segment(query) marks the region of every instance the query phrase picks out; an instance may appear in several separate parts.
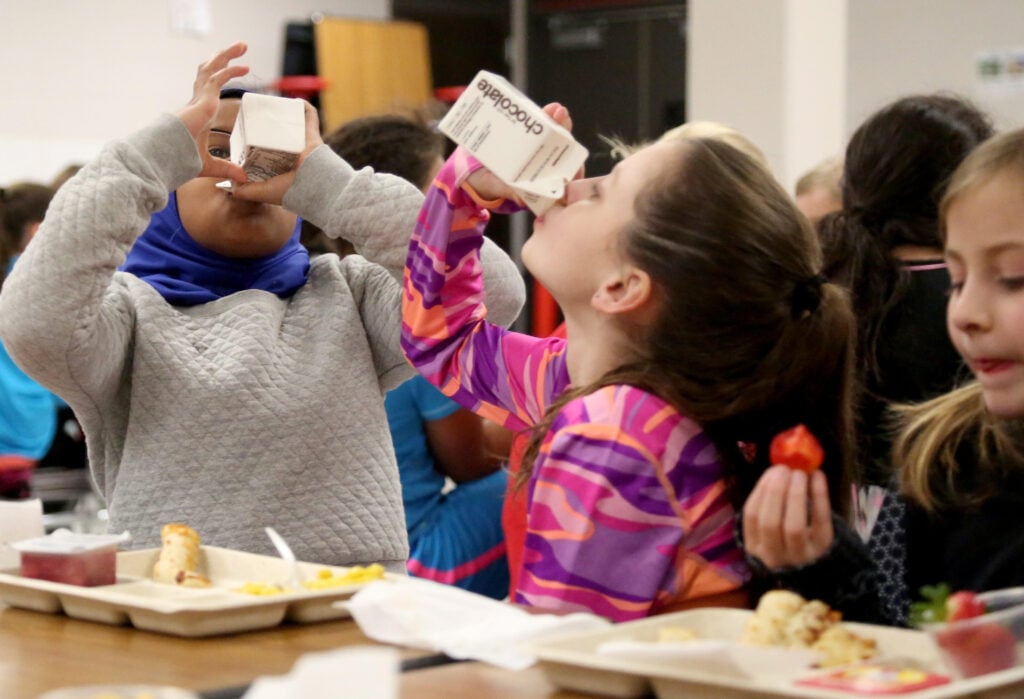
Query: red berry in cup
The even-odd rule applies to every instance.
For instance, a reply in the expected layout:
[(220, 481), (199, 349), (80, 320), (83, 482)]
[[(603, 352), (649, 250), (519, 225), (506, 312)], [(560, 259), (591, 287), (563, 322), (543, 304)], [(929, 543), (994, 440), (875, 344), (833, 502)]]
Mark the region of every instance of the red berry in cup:
[(975, 593), (970, 591), (959, 591), (950, 595), (946, 601), (946, 622), (953, 622), (971, 618), (983, 615), (986, 611), (984, 603), (980, 601)]
[(962, 676), (972, 677), (1010, 668), (1015, 664), (1016, 654), (1016, 639), (1011, 631), (996, 623), (983, 623), (959, 628), (955, 625), (937, 632), (936, 641), (945, 651)]

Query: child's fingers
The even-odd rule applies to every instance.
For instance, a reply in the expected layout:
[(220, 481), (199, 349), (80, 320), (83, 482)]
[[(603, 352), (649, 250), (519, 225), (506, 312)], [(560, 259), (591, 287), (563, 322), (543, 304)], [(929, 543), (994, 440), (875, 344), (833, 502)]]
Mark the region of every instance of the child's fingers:
[(221, 89), (230, 79), (244, 75), (250, 71), (247, 65), (229, 65), (230, 61), (243, 55), (247, 49), (245, 42), (237, 42), (228, 48), (218, 52), (211, 58), (199, 66), (193, 86), (193, 93), (187, 105), (176, 113), (199, 144), (201, 153), (205, 151), (202, 135), (209, 121), (216, 112)]
[(249, 71), (247, 66), (231, 66), (229, 62), (240, 57), (247, 51), (247, 45), (243, 42), (236, 42), (227, 48), (219, 51), (197, 68), (196, 77), (193, 88), (193, 102), (203, 97), (210, 89), (218, 89), (233, 77), (239, 77)]
[(807, 507), (808, 491), (807, 474), (801, 471), (790, 470), (787, 489), (785, 493), (784, 514), (782, 530), (789, 563), (797, 562), (804, 555), (808, 538), (808, 512)]
[(742, 514), (743, 536), (745, 546), (749, 551), (758, 545), (760, 536), (760, 524), (759, 519), (762, 497), (762, 492), (759, 482), (752, 491), (743, 506)]
[(204, 158), (203, 169), (199, 176), (204, 177), (212, 177), (231, 180), (236, 183), (243, 183), (248, 179), (243, 168), (236, 164), (221, 158), (208, 157), (210, 158)]
[(570, 131), (572, 130), (572, 120), (570, 115), (568, 109), (559, 103), (553, 102), (544, 106), (541, 110), (562, 127)]
[(306, 147), (304, 152), (304, 156), (314, 150), (323, 143), (322, 137), (320, 131), (319, 115), (315, 107), (307, 101), (304, 101)]
[(198, 67), (197, 76), (209, 76), (214, 74), (226, 67), (231, 61), (244, 55), (247, 50), (247, 45), (243, 42), (239, 41), (217, 52), (209, 59)]
[(820, 555), (830, 548), (834, 537), (831, 508), (826, 477), (822, 471), (817, 471), (811, 474), (810, 483), (811, 521), (811, 535), (816, 549)]
[(748, 552), (770, 567), (777, 567), (784, 564), (786, 556), (785, 543), (782, 531), (785, 514), (786, 493), (788, 489), (788, 470), (784, 467), (774, 467), (769, 469), (762, 475), (744, 506), (743, 512), (744, 534), (744, 542)]
[(295, 178), (295, 171), (293, 170), (263, 181), (249, 182), (235, 185), (232, 190), (232, 194), (241, 199), (277, 205), (281, 205), (285, 195)]

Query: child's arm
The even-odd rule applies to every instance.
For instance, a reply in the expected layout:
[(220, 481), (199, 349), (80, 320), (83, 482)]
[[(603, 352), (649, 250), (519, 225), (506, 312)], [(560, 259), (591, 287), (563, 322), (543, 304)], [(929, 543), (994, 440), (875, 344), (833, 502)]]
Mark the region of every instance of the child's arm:
[(170, 192), (195, 176), (245, 178), (239, 166), (206, 155), (205, 143), (197, 142), (218, 107), (220, 86), (248, 71), (247, 67), (228, 64), (246, 52), (245, 43), (236, 43), (202, 64), (198, 70), (191, 101), (174, 116), (164, 115), (146, 128), (125, 139), (108, 144), (97, 158), (57, 191), (43, 223), (0, 293), (0, 334), (11, 356), (27, 373), (83, 411), (106, 405), (114, 392), (124, 387), (122, 376), (134, 325), (134, 309), (122, 287), (111, 279), (138, 235), (147, 227), (151, 214), (166, 206)]
[[(423, 202), (423, 194), (404, 179), (388, 174), (377, 174), (368, 168), (355, 171), (326, 145), (320, 145), (304, 159), (283, 199), (283, 204), (333, 236), (341, 236), (355, 245), (360, 255), (343, 261), (344, 274), (357, 302), (383, 391), (389, 390), (414, 373), (400, 349), (401, 281), (410, 238)], [(525, 299), (525, 287), (522, 276), (512, 259), (491, 241), (485, 241), (483, 271), (489, 284), (488, 303), (495, 308), (494, 317), (499, 324), (508, 325), (518, 316)], [(237, 188), (243, 192), (256, 190), (254, 184)]]
[(123, 140), (109, 144), (55, 195), (42, 226), (20, 259), (0, 294), (0, 334), (11, 356), (29, 375), (79, 408), (84, 400), (101, 403), (119, 384), (134, 321), (134, 309), (118, 283), (112, 283), (115, 271), (140, 232), (147, 227), (151, 214), (166, 206), (169, 191), (198, 174), (200, 160), (191, 136), (179, 120), (167, 114), (147, 128)]
[[(366, 168), (356, 171), (322, 142), (303, 161), (283, 199), (283, 205), (318, 226), (330, 237), (341, 237), (352, 243), (360, 255), (386, 269), (396, 281), (401, 282), (411, 234), (424, 201), (423, 193), (403, 178)], [(485, 240), (482, 253), (484, 279), (488, 289), (488, 301), (493, 321), (504, 326), (510, 325), (518, 316), (525, 300), (525, 285), (521, 274), (512, 259), (492, 241)], [(242, 192), (254, 185), (246, 185), (238, 189)]]
[[(407, 358), (428, 380), (465, 407), (498, 424), (517, 429), (537, 422), (551, 397), (561, 392), (568, 382), (564, 364), (564, 340), (540, 339), (507, 331), (487, 322), (479, 252), (484, 240), (483, 231), (490, 215), (483, 202), (475, 200), (460, 184), (466, 172), (478, 166), (459, 148), (444, 166), (428, 192), (409, 246), (404, 280), (402, 346)], [(497, 210), (512, 208), (506, 203)], [(488, 307), (492, 298), (488, 289)]]

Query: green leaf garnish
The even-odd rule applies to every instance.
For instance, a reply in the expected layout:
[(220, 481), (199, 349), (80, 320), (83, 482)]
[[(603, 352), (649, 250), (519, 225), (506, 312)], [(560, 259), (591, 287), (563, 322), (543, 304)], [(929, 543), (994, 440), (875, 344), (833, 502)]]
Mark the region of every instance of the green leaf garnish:
[(949, 585), (943, 583), (938, 585), (925, 585), (920, 590), (920, 594), (923, 600), (910, 604), (909, 623), (913, 626), (945, 622), (947, 613), (946, 601), (951, 593)]

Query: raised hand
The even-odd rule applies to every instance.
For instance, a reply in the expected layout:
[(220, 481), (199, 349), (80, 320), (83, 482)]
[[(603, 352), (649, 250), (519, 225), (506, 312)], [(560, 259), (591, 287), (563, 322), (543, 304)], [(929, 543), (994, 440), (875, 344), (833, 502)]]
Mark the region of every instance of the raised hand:
[(764, 472), (743, 507), (743, 539), (747, 553), (757, 558), (770, 569), (807, 565), (821, 558), (831, 547), (834, 537), (827, 483), (823, 472), (817, 471), (811, 474), (776, 465)]
[(249, 67), (242, 65), (231, 65), (230, 62), (244, 55), (248, 46), (243, 42), (237, 42), (218, 52), (198, 67), (191, 100), (182, 108), (176, 114), (194, 138), (203, 163), (199, 176), (229, 178), (238, 182), (244, 182), (246, 177), (242, 168), (225, 159), (209, 156), (207, 145), (210, 122), (218, 110), (221, 88), (231, 79), (242, 76), (249, 72)]
[[(522, 204), (514, 190), (498, 178), (489, 170), (485, 168), (479, 168), (468, 175), (464, 181), (482, 198), (486, 200), (507, 199), (512, 199)], [(568, 130), (572, 131), (572, 121), (568, 109), (559, 103), (550, 103), (543, 108), (544, 113), (560, 125)]]

